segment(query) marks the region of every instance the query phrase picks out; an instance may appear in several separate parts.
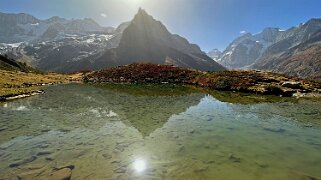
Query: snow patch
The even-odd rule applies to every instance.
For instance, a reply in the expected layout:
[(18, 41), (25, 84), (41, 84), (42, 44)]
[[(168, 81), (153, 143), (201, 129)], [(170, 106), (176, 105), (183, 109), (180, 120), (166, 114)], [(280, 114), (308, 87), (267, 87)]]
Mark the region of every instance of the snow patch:
[(103, 13), (101, 13), (101, 17), (106, 18), (107, 18), (107, 14)]
[(23, 42), (19, 42), (19, 43), (5, 44), (10, 47), (15, 48), (19, 47)]
[(88, 43), (92, 43), (96, 40), (92, 39), (88, 39), (84, 42)]
[(226, 55), (230, 55), (234, 52), (230, 51), (226, 53)]

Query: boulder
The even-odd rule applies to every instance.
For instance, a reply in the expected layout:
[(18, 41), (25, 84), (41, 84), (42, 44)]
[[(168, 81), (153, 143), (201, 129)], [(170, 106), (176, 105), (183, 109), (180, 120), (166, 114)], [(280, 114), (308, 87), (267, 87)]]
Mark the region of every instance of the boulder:
[(300, 82), (292, 81), (287, 81), (282, 83), (282, 87), (284, 87), (294, 89), (302, 89), (303, 87), (301, 83)]

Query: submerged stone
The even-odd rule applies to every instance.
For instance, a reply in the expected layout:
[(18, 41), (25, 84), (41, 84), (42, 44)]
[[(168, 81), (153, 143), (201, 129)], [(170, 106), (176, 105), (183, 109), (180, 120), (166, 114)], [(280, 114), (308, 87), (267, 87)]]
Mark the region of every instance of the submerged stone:
[(268, 126), (263, 127), (264, 130), (272, 132), (280, 133), (285, 132), (285, 129), (284, 129), (280, 127)]
[(52, 152), (48, 151), (41, 151), (43, 152), (39, 152), (38, 151), (37, 156), (40, 156), (52, 154)]
[(233, 154), (231, 154), (233, 153), (229, 154), (229, 159), (233, 162), (237, 162), (237, 163), (241, 162), (241, 158), (237, 157)]
[(256, 163), (259, 167), (264, 168), (270, 167), (269, 166), (269, 165), (265, 163), (260, 161), (256, 161)]
[(204, 166), (199, 167), (194, 170), (194, 172), (203, 172), (208, 170), (209, 168), (209, 166), (208, 165), (204, 165)]
[(57, 170), (53, 172), (52, 172), (50, 176), (51, 176), (50, 179), (55, 180), (70, 180), (71, 178), (72, 173), (72, 169), (68, 168), (64, 168), (62, 169)]
[(119, 173), (126, 173), (126, 168), (122, 167), (115, 169), (114, 172)]
[(112, 157), (112, 155), (108, 154), (102, 154), (102, 156), (106, 159), (111, 159)]
[(29, 163), (34, 161), (38, 158), (35, 156), (31, 156), (31, 157), (18, 161), (9, 165), (9, 167), (13, 168), (16, 167)]

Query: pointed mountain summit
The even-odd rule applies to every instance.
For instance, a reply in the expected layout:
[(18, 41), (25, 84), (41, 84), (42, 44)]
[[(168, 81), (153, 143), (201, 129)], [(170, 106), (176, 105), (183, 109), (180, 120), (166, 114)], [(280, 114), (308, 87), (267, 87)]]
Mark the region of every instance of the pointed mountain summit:
[(143, 9), (140, 9), (123, 33), (118, 48), (110, 49), (99, 55), (95, 55), (81, 61), (73, 63), (68, 66), (67, 65), (68, 71), (74, 71), (84, 69), (92, 69), (94, 70), (103, 68), (129, 64), (137, 62), (141, 62), (159, 64), (168, 64), (186, 68), (189, 68), (201, 70), (212, 71), (225, 70), (224, 67), (214, 61), (203, 52), (201, 50), (197, 45), (191, 44), (184, 38), (170, 33), (167, 29), (161, 22), (156, 20)]
[(217, 61), (221, 55), (223, 53), (217, 49), (214, 49), (210, 51), (206, 54), (214, 60)]

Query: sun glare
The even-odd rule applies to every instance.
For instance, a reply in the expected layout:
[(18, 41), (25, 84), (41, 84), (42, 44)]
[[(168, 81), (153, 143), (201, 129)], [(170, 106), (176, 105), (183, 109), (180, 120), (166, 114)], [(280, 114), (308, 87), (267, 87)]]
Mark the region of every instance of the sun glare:
[(140, 173), (146, 170), (147, 167), (146, 162), (145, 160), (141, 159), (136, 159), (133, 164), (133, 169), (138, 173)]
[(140, 5), (144, 0), (129, 0), (130, 3), (136, 5)]

